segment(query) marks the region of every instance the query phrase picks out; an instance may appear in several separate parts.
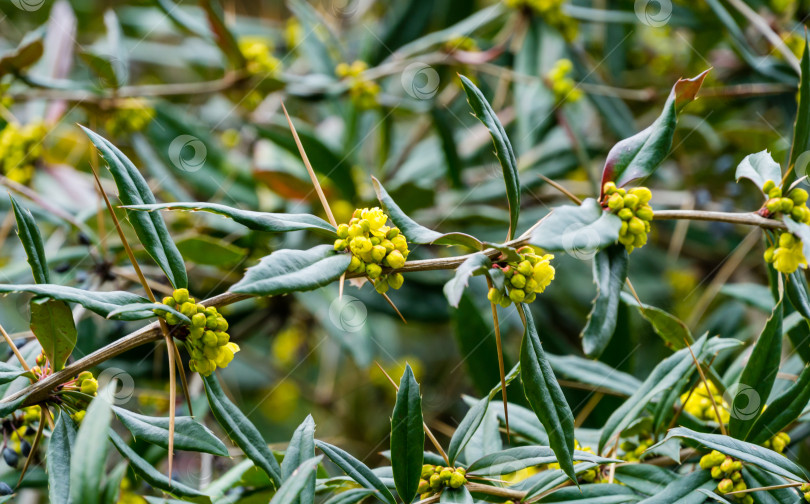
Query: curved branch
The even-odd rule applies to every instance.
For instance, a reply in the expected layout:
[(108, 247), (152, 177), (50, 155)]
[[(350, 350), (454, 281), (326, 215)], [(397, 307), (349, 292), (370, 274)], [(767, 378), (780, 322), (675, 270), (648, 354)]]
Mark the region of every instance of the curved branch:
[[(22, 396), (28, 396), (23, 405), (29, 405), (43, 401), (59, 385), (71, 379), (82, 371), (89, 369), (138, 346), (156, 341), (162, 338), (158, 323), (154, 322), (117, 340), (74, 362), (63, 369), (1, 400), (0, 403), (10, 402)], [(712, 221), (755, 226), (770, 229), (785, 229), (785, 225), (780, 221), (764, 218), (754, 213), (732, 213), (686, 210), (663, 210), (654, 212), (656, 220), (683, 219)], [(384, 270), (388, 273), (395, 272), (405, 273), (423, 271), (446, 270), (454, 270), (473, 254), (454, 257), (409, 261), (402, 268)], [(224, 306), (253, 297), (248, 295), (226, 292), (200, 302), (206, 306)], [(520, 238), (507, 242), (507, 245), (517, 248), (528, 244), (530, 232), (526, 231)], [(500, 253), (497, 249), (488, 249), (483, 252), (490, 258), (496, 258)], [(346, 276), (350, 278), (361, 275), (354, 274)]]

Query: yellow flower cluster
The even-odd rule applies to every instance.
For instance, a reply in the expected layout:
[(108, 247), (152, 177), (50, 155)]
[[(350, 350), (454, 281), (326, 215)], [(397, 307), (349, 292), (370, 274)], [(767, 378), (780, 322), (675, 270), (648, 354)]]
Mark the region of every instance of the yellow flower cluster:
[(789, 216), (794, 220), (801, 223), (810, 224), (810, 210), (807, 206), (808, 194), (805, 190), (797, 187), (793, 189), (784, 197), (781, 188), (776, 186), (774, 181), (768, 179), (761, 190), (769, 197), (763, 207), (767, 210), (765, 217), (773, 217), (779, 214)]
[(0, 172), (11, 180), (21, 184), (27, 184), (33, 176), (35, 163), (43, 154), (42, 142), (47, 132), (44, 123), (37, 121), (24, 126), (9, 122), (0, 132)]
[(348, 81), (349, 85), (349, 94), (356, 105), (360, 108), (367, 109), (377, 106), (377, 96), (380, 91), (380, 86), (374, 81), (368, 79), (363, 76), (364, 72), (368, 69), (367, 63), (357, 60), (350, 65), (344, 62), (337, 65), (336, 70), (336, 75), (340, 78)]
[[(717, 492), (721, 495), (734, 491), (747, 490), (747, 486), (743, 479), (741, 472), (742, 466), (742, 462), (726, 455), (714, 449), (711, 453), (703, 456), (700, 460), (700, 467), (705, 470), (710, 469), (712, 478), (720, 481), (717, 485)], [(750, 493), (732, 495), (736, 500), (742, 504), (753, 504), (754, 500)]]
[(508, 7), (518, 9), (529, 9), (539, 14), (546, 23), (560, 31), (564, 38), (569, 42), (575, 39), (577, 34), (577, 22), (572, 18), (565, 15), (562, 8), (566, 0), (503, 0)]
[(809, 503), (810, 503), (810, 483), (803, 483), (799, 488), (800, 491), (803, 495), (804, 500)]
[(729, 406), (724, 400), (714, 383), (709, 381), (707, 390), (705, 383), (701, 381), (690, 394), (689, 392), (683, 394), (680, 399), (683, 405), (683, 410), (693, 416), (701, 420), (719, 422), (711, 399), (713, 397), (720, 415), (720, 421), (725, 424), (729, 422)]
[(782, 232), (777, 234), (778, 237), (775, 243), (766, 249), (764, 256), (765, 261), (772, 264), (776, 270), (786, 274), (794, 273), (799, 267), (807, 268), (807, 261), (803, 252), (803, 244), (801, 240), (789, 232)]
[(152, 120), (155, 113), (153, 108), (149, 105), (147, 101), (141, 98), (128, 98), (116, 102), (115, 109), (108, 114), (104, 122), (105, 129), (111, 137), (119, 137), (123, 135), (144, 130)]
[(246, 61), (246, 69), (249, 74), (265, 77), (274, 77), (278, 75), (281, 70), (282, 66), (281, 62), (273, 55), (273, 48), (272, 44), (262, 37), (249, 36), (240, 38), (238, 45), (239, 49)]
[(570, 77), (573, 67), (572, 62), (568, 59), (560, 59), (554, 65), (545, 75), (546, 82), (553, 92), (556, 103), (561, 104), (568, 102), (577, 102), (582, 96), (582, 92), (577, 86), (575, 81)]
[(637, 187), (627, 191), (622, 188), (617, 188), (614, 182), (607, 182), (603, 189), (604, 195), (603, 204), (613, 213), (619, 216), (622, 220), (618, 241), (624, 245), (630, 254), (634, 249), (643, 247), (647, 241), (647, 235), (650, 230), (650, 222), (653, 218), (654, 213), (649, 203), (651, 199), (651, 191), (645, 187)]
[[(204, 376), (210, 375), (217, 367), (224, 368), (228, 366), (234, 356), (240, 349), (237, 344), (229, 341), (228, 322), (214, 307), (207, 307), (195, 302), (194, 298), (190, 298), (188, 289), (175, 289), (172, 296), (163, 299), (163, 304), (172, 307), (190, 319), (191, 323), (186, 341), (186, 345), (191, 357), (189, 367), (192, 372), (197, 372)], [(165, 317), (168, 324), (177, 325), (182, 321), (176, 316), (168, 312)]]
[(617, 458), (619, 458), (628, 462), (639, 462), (642, 455), (648, 448), (654, 444), (652, 436), (648, 437), (640, 438), (636, 441), (632, 441), (628, 440), (623, 442), (620, 447), (624, 453)]
[(40, 406), (31, 406), (24, 409), (21, 417), (12, 419), (11, 429), (2, 452), (3, 459), (10, 468), (16, 468), (21, 457), (26, 458), (30, 453), (36, 430), (34, 426), (40, 419)]
[(536, 294), (543, 292), (555, 277), (555, 268), (549, 263), (555, 257), (551, 254), (538, 255), (530, 246), (519, 249), (519, 260), (494, 264), (493, 268), (501, 269), (506, 277), (504, 292), (493, 286), (488, 293), (488, 298), (492, 303), (499, 304), (506, 309), (511, 303), (532, 303), (536, 298)]
[(334, 243), (334, 250), (339, 251), (350, 251), (352, 256), (348, 271), (352, 273), (364, 273), (372, 282), (378, 292), (384, 293), (390, 288), (399, 289), (405, 280), (401, 273), (383, 274), (382, 270), (383, 266), (396, 269), (404, 266), (409, 253), (407, 240), (397, 227), (387, 225), (388, 217), (379, 207), (355, 209), (350, 222), (339, 225), (337, 229), (338, 238)]
[[(606, 482), (607, 480), (603, 478), (600, 467), (598, 466), (583, 472), (578, 475), (581, 480), (587, 483), (597, 483)], [(592, 448), (588, 446), (582, 447), (576, 439), (575, 442), (575, 450), (582, 451), (589, 453), (594, 454)], [(559, 463), (548, 464), (548, 469), (560, 469), (561, 467)], [(580, 461), (575, 461), (574, 466), (582, 462)]]
[(782, 454), (789, 443), (791, 439), (789, 435), (785, 432), (779, 432), (770, 439), (761, 445), (776, 452)]
[(420, 499), (423, 500), (438, 492), (443, 488), (459, 488), (467, 482), (466, 477), (466, 470), (460, 467), (456, 468), (439, 466), (434, 466), (426, 463), (422, 468), (421, 477), (417, 491), (420, 495)]

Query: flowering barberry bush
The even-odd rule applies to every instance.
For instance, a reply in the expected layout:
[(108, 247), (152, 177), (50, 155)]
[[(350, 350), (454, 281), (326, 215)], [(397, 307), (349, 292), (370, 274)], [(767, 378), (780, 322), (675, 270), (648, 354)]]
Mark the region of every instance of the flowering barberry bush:
[(810, 290), (805, 276), (809, 257), (810, 56), (802, 25), (810, 11), (801, 1), (658, 2), (535, 0), (358, 2), (125, 2), (11, 1), (0, 7), (0, 181), (10, 195), (0, 203), (0, 336), (9, 353), (0, 360), (0, 502), (74, 503), (384, 504), (413, 503), (810, 503)]

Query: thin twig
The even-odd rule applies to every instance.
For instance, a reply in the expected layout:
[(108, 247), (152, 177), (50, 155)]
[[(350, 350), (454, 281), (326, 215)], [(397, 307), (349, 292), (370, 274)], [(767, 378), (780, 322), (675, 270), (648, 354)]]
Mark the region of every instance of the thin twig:
[(711, 401), (722, 434), (725, 436), (727, 433), (724, 423), (720, 414), (720, 411), (713, 394), (710, 391), (709, 383), (704, 373), (701, 365), (694, 353), (688, 341), (684, 338), (684, 342), (690, 353), (696, 366), (707, 393)]
[[(507, 394), (505, 378), (505, 369), (502, 346), (502, 340), (497, 311), (497, 307), (494, 302), (491, 302), (491, 307), (496, 339), (496, 344), (502, 395), (503, 401), (505, 423), (507, 439), (511, 439), (509, 424)], [(486, 279), (489, 289), (494, 288), (491, 279), (487, 276)]]
[(762, 491), (774, 490), (779, 489), (799, 487), (805, 483), (799, 482), (794, 483), (790, 483), (763, 487), (750, 488), (729, 492), (724, 495), (735, 495), (753, 492)]
[(19, 487), (35, 454), (42, 437), (43, 431), (47, 416), (46, 410), (44, 405), (41, 405), (40, 410), (40, 422), (31, 446), (30, 450), (20, 474), (17, 484), (17, 487)]
[(580, 206), (583, 201), (560, 184), (545, 176), (541, 174), (538, 176), (547, 183), (562, 193), (569, 198), (573, 202)]

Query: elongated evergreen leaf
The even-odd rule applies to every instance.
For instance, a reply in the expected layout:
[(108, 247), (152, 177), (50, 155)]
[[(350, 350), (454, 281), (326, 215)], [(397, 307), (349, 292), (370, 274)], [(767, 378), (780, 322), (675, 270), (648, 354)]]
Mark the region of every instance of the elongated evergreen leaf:
[(562, 251), (579, 258), (590, 258), (599, 250), (617, 241), (622, 220), (617, 216), (603, 210), (598, 201), (589, 197), (578, 206), (567, 205), (558, 207), (535, 228), (529, 240), (530, 244), (537, 246), (549, 251)]
[[(537, 466), (557, 462), (556, 454), (549, 446), (519, 446), (488, 454), (470, 464), (467, 470), (468, 474), (483, 476), (498, 476), (518, 471), (526, 467)], [(572, 456), (573, 460), (591, 462), (601, 464), (614, 462), (618, 460), (601, 457), (585, 451), (575, 450)]]
[(461, 264), (455, 271), (454, 277), (445, 284), (443, 291), (450, 305), (457, 308), (461, 299), (463, 293), (468, 284), (470, 278), (475, 275), (485, 272), (491, 265), (491, 260), (484, 253), (477, 253), (472, 255)]
[(29, 304), (30, 308), (30, 328), (39, 342), (45, 355), (55, 371), (60, 371), (71, 354), (77, 342), (77, 333), (72, 312), (67, 304), (63, 301), (46, 298), (33, 298)]
[(70, 504), (70, 478), (64, 476), (70, 473), (71, 461), (76, 435), (76, 425), (67, 413), (62, 412), (57, 419), (48, 444), (46, 461), (48, 475), (49, 499), (52, 504)]
[(30, 211), (26, 209), (22, 209), (14, 198), (9, 196), (17, 224), (17, 233), (26, 253), (28, 262), (31, 267), (35, 283), (41, 284), (45, 284), (49, 283), (49, 272), (42, 239), (39, 229)]
[(764, 447), (718, 434), (700, 433), (684, 427), (677, 427), (669, 431), (665, 439), (658, 443), (659, 445), (674, 437), (678, 437), (694, 441), (710, 449), (717, 450), (727, 455), (755, 465), (764, 470), (784, 477), (794, 481), (808, 481), (810, 475), (802, 468), (783, 455), (777, 453)]
[(229, 400), (222, 389), (215, 374), (204, 378), (206, 393), (213, 416), (227, 434), (255, 464), (267, 473), (277, 488), (281, 486), (282, 479), (281, 468), (260, 433), (240, 409)]
[(449, 504), (473, 504), (474, 502), (472, 496), (467, 488), (463, 486), (457, 489), (449, 488), (442, 491), (439, 502)]
[(488, 129), (494, 145), (496, 155), (501, 165), (505, 183), (510, 217), (509, 239), (513, 239), (516, 232), (520, 208), (520, 201), (521, 193), (517, 162), (513, 148), (499, 119), (481, 91), (466, 77), (460, 76), (461, 81), (469, 103), (475, 115)]
[(463, 233), (441, 233), (422, 226), (410, 218), (395, 202), (376, 178), (372, 176), (372, 181), (379, 201), (390, 219), (401, 231), (411, 243), (422, 244), (449, 245), (460, 245), (481, 251), (485, 247), (478, 239)]
[(801, 75), (798, 94), (798, 108), (794, 127), (792, 143), (789, 161), (789, 167), (792, 168), (800, 155), (810, 149), (810, 50), (806, 43), (802, 52), (801, 66)]
[[(188, 280), (183, 258), (174, 243), (163, 219), (159, 213), (128, 212), (128, 217), (139, 239), (146, 250), (164, 272), (172, 285), (176, 288), (188, 288)], [(156, 201), (146, 181), (131, 161), (116, 147), (107, 140), (89, 129), (82, 127), (108, 165), (119, 192), (119, 198), (124, 205), (154, 204)]]
[(331, 461), (341, 469), (353, 480), (365, 488), (375, 491), (374, 496), (381, 501), (390, 504), (395, 504), (395, 499), (384, 483), (375, 475), (373, 471), (360, 461), (345, 451), (337, 447), (322, 441), (316, 439), (316, 444), (317, 448), (324, 452)]
[(621, 292), (627, 277), (629, 263), (626, 248), (621, 244), (615, 244), (601, 251), (594, 257), (593, 268), (594, 283), (597, 287), (597, 294), (594, 300), (592, 309), (588, 317), (586, 325), (581, 334), (583, 350), (587, 356), (594, 358), (599, 357), (605, 349), (613, 335), (618, 318), (618, 310)]
[(810, 366), (805, 366), (795, 383), (786, 388), (780, 395), (773, 400), (761, 414), (752, 427), (747, 438), (751, 443), (762, 444), (794, 422), (802, 414), (810, 399)]
[(730, 406), (729, 435), (741, 439), (747, 439), (750, 431), (769, 396), (779, 370), (781, 360), (782, 342), (782, 300), (775, 307), (763, 330), (757, 339), (738, 383), (738, 388)]
[(475, 432), (483, 420), (490, 402), (490, 397), (484, 397), (474, 404), (467, 413), (458, 426), (452, 436), (448, 448), (447, 454), (452, 465), (456, 459), (473, 436)]
[(526, 325), (520, 352), (521, 378), (526, 396), (532, 408), (547, 432), (550, 445), (556, 456), (561, 468), (572, 480), (576, 481), (573, 465), (574, 442), (574, 422), (573, 415), (545, 354), (531, 312), (527, 309), (523, 309)]
[[(209, 453), (221, 456), (228, 456), (227, 447), (207, 427), (188, 416), (175, 416), (174, 449)], [(162, 447), (168, 449), (169, 429), (169, 417), (152, 417), (132, 412), (123, 408), (114, 406), (113, 410), (116, 416), (133, 435), (136, 439), (143, 440)]]
[(686, 324), (673, 315), (659, 308), (644, 303), (640, 304), (631, 294), (622, 292), (621, 295), (623, 301), (629, 305), (637, 307), (640, 315), (650, 323), (653, 329), (664, 341), (667, 345), (676, 350), (684, 348), (686, 343), (691, 344), (695, 342), (691, 332)]
[(673, 87), (660, 115), (649, 127), (634, 135), (617, 143), (609, 152), (603, 169), (602, 182), (602, 188), (608, 180), (615, 182), (617, 186), (623, 186), (634, 180), (651, 175), (669, 153), (676, 124), (678, 111), (695, 98), (708, 72), (708, 70), (691, 79), (679, 79)]
[[(133, 471), (151, 486), (176, 497), (182, 498), (187, 501), (194, 502), (200, 504), (211, 504), (211, 498), (197, 490), (181, 483), (173, 480), (158, 470), (149, 462), (143, 458), (132, 449), (127, 444), (116, 432), (111, 429), (108, 432), (109, 437), (115, 447), (123, 457), (128, 460)], [(95, 436), (101, 439), (106, 443), (106, 439), (98, 433), (94, 433)], [(78, 500), (73, 502), (84, 502)]]
[(230, 288), (231, 292), (268, 296), (298, 291), (312, 290), (328, 284), (338, 279), (348, 268), (351, 258), (350, 254), (336, 253), (331, 245), (320, 245), (307, 250), (279, 250), (261, 259), (259, 264), (248, 269), (242, 279)]
[(410, 365), (406, 364), (405, 371), (401, 379), (391, 420), (391, 445), (392, 469), (398, 495), (406, 503), (412, 502), (417, 492), (423, 461), (423, 453), (425, 438), (420, 390)]
[(285, 232), (301, 230), (317, 230), (333, 235), (335, 231), (334, 226), (316, 216), (307, 214), (270, 213), (238, 209), (221, 204), (202, 202), (178, 202), (172, 203), (133, 205), (124, 206), (128, 210), (152, 212), (159, 210), (187, 211), (196, 212), (207, 212), (225, 216), (246, 227), (253, 230), (269, 232)]
[(107, 432), (112, 419), (112, 411), (109, 403), (101, 393), (90, 404), (86, 411), (86, 415), (76, 435), (69, 473), (71, 501), (75, 503), (90, 504), (101, 504), (102, 483), (105, 472), (105, 465), (107, 453), (107, 438), (103, 433)]
[(742, 178), (746, 178), (752, 181), (760, 190), (768, 180), (772, 181), (779, 184), (782, 178), (781, 169), (780, 165), (775, 161), (766, 149), (757, 153), (746, 156), (737, 167), (735, 177), (737, 181)]
[[(315, 424), (311, 415), (308, 415), (306, 419), (298, 426), (293, 435), (281, 464), (281, 473), (285, 482), (292, 476), (296, 469), (302, 465), (306, 461), (315, 457), (315, 444), (314, 440)], [(290, 504), (307, 504), (314, 501), (316, 480), (315, 474), (311, 474), (308, 482), (299, 494), (298, 498), (290, 501)]]
[(290, 475), (285, 481), (270, 501), (270, 504), (290, 504), (296, 502), (303, 502), (302, 499), (314, 480), (316, 470), (323, 456), (318, 456), (309, 459), (300, 464)]
[[(53, 284), (0, 284), (0, 293), (25, 292), (62, 301), (76, 303), (106, 318), (113, 312), (124, 306), (139, 303), (150, 303), (146, 298), (124, 291), (88, 291), (76, 288)], [(152, 310), (140, 310), (122, 313), (114, 318), (122, 320), (139, 320), (156, 316)]]

